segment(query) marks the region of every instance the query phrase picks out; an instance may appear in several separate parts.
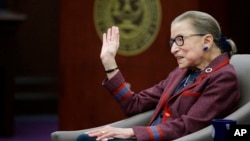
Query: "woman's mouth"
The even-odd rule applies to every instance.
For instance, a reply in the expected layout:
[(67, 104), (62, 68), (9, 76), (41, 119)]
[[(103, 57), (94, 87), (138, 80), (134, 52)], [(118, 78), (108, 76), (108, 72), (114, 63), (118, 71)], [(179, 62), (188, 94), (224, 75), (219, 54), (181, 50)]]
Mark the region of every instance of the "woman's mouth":
[(184, 57), (178, 56), (177, 58), (176, 56), (177, 62), (178, 62), (182, 60), (183, 58), (184, 60)]

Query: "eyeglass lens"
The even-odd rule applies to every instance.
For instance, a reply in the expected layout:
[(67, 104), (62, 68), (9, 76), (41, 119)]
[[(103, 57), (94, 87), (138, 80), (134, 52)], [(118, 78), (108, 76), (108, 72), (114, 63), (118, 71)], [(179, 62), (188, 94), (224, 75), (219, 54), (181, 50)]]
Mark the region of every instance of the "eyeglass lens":
[(184, 43), (183, 36), (178, 36), (174, 39), (170, 39), (169, 44), (171, 48), (174, 42), (175, 43), (177, 44), (175, 45), (182, 46)]

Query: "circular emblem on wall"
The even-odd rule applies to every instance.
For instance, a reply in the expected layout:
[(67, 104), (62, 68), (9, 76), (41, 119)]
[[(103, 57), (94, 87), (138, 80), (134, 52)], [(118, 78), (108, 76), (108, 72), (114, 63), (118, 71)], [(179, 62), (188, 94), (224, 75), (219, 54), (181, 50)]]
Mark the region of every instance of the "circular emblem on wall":
[(102, 34), (110, 27), (114, 25), (118, 26), (120, 31), (120, 46), (117, 54), (128, 56), (136, 55), (146, 50), (154, 41), (159, 31), (161, 20), (161, 8), (159, 0), (95, 0), (94, 11), (94, 19), (96, 30), (99, 36), (102, 40)]

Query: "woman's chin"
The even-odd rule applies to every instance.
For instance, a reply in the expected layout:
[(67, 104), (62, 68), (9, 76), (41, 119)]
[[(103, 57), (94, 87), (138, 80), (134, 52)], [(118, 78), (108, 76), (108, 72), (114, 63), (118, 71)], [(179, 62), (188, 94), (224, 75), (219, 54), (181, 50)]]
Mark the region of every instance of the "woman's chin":
[(179, 64), (178, 67), (182, 69), (187, 68), (187, 66), (183, 64)]

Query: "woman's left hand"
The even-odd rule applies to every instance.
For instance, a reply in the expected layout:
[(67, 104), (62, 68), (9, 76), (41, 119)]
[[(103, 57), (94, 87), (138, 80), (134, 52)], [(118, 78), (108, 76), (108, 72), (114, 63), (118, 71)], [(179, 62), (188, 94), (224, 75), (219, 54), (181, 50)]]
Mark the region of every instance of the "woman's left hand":
[(96, 141), (97, 140), (103, 140), (111, 138), (129, 139), (136, 137), (135, 136), (132, 128), (119, 128), (110, 126), (106, 126), (104, 127), (98, 128), (87, 132), (87, 134), (91, 137), (97, 137)]

